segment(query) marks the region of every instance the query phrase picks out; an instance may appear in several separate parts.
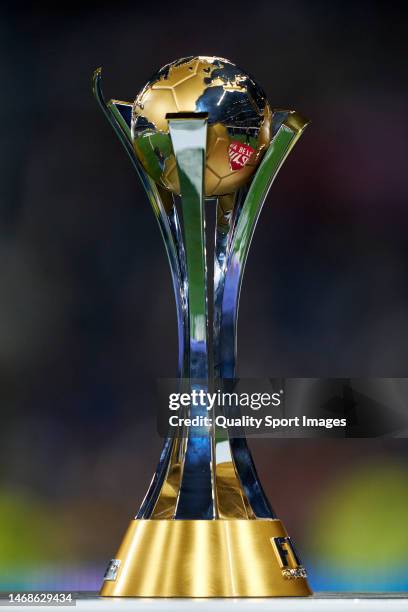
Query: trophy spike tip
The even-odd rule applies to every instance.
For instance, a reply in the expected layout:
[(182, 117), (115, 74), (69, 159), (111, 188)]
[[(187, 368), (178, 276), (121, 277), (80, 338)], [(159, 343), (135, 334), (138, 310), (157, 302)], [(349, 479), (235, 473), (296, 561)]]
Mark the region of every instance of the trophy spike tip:
[(94, 70), (92, 78), (93, 83), (101, 79), (102, 67), (99, 67)]
[(300, 115), (297, 111), (291, 110), (288, 115), (287, 119), (283, 122), (297, 134), (300, 135), (311, 122), (310, 120)]
[(101, 84), (101, 79), (102, 67), (98, 67), (94, 72), (92, 78), (92, 89), (94, 96), (101, 107), (105, 110), (106, 105), (102, 91)]

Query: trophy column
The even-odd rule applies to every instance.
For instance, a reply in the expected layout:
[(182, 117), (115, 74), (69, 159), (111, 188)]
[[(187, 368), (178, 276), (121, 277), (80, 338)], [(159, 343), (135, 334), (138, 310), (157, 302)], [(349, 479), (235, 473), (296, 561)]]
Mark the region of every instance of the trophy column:
[[(166, 440), (155, 474), (138, 514), (131, 522), (115, 557), (108, 566), (101, 592), (105, 596), (180, 597), (231, 597), (306, 596), (310, 594), (305, 571), (284, 526), (275, 516), (259, 481), (249, 449), (244, 439), (232, 439), (211, 429), (191, 429), (182, 436)], [(99, 104), (124, 145), (142, 181), (159, 224), (171, 268), (176, 302), (179, 336), (179, 377), (188, 380), (191, 389), (208, 389), (214, 378), (231, 379), (235, 376), (237, 319), (240, 290), (246, 258), (258, 218), (270, 186), (284, 160), (307, 124), (296, 113), (275, 111), (274, 137), (250, 185), (236, 194), (218, 197), (214, 268), (213, 330), (209, 331), (208, 312), (204, 199), (204, 171), (206, 154), (207, 116), (203, 113), (180, 113), (167, 115), (180, 186), (182, 221), (180, 225), (172, 196), (156, 185), (144, 171), (134, 152), (130, 134), (130, 104), (113, 100), (105, 104), (100, 87), (100, 70), (94, 76), (94, 91)], [(191, 416), (207, 413), (206, 406), (191, 407)], [(213, 372), (209, 368), (209, 345), (213, 350)]]
[[(208, 391), (209, 367), (208, 349), (207, 280), (204, 197), (204, 175), (207, 132), (207, 116), (198, 114), (177, 114), (168, 116), (170, 133), (177, 166), (180, 185), (187, 274), (190, 349), (189, 354), (189, 377), (191, 389)], [(174, 515), (174, 519), (213, 519), (217, 517), (214, 475), (212, 468), (213, 462), (213, 435), (212, 428), (207, 430), (193, 427), (188, 431), (180, 488)], [(191, 408), (190, 417), (207, 416), (207, 406), (198, 405)]]

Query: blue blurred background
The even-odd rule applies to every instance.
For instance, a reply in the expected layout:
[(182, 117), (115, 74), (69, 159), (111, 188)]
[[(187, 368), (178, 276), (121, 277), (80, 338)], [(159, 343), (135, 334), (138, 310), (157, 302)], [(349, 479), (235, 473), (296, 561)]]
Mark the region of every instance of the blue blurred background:
[[(156, 68), (178, 57), (200, 53), (227, 57), (253, 74), (266, 91), (272, 107), (294, 108), (313, 121), (280, 173), (261, 218), (250, 255), (242, 295), (239, 331), (239, 374), (246, 377), (407, 376), (408, 332), (407, 89), (406, 85), (407, 17), (403, 4), (370, 2), (229, 1), (187, 4), (157, 2), (48, 5), (2, 7), (0, 15), (0, 72), (2, 76), (0, 199), (0, 589), (99, 589), (105, 567), (144, 494), (162, 446), (155, 430), (155, 379), (176, 374), (176, 321), (167, 262), (153, 215), (124, 151), (92, 98), (90, 81), (93, 70), (102, 65), (105, 96), (131, 101)], [(276, 512), (283, 518), (307, 567), (315, 590), (374, 591), (408, 591), (408, 445), (406, 440), (257, 440), (251, 441), (259, 473)]]

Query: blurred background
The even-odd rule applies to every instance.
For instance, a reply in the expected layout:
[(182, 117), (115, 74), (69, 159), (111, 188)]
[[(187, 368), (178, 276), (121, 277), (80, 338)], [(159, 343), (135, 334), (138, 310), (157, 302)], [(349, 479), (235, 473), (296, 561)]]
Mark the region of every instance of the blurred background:
[[(155, 431), (155, 380), (177, 375), (176, 321), (169, 270), (154, 216), (122, 147), (91, 96), (91, 74), (102, 65), (105, 97), (131, 100), (159, 66), (182, 56), (201, 54), (225, 56), (253, 74), (266, 91), (272, 107), (293, 108), (313, 121), (279, 174), (263, 211), (249, 258), (242, 295), (239, 330), (239, 374), (246, 377), (407, 376), (408, 334), (407, 86), (406, 82), (407, 18), (403, 3), (343, 2), (208, 1), (196, 4), (159, 2), (38, 5), (35, 11), (20, 3), (0, 9), (0, 72), (2, 76), (0, 197), (0, 589), (99, 589), (104, 570), (146, 491), (162, 445)], [(293, 537), (316, 590), (375, 591), (408, 591), (408, 445), (406, 440), (307, 440), (251, 440), (258, 471), (274, 507)]]

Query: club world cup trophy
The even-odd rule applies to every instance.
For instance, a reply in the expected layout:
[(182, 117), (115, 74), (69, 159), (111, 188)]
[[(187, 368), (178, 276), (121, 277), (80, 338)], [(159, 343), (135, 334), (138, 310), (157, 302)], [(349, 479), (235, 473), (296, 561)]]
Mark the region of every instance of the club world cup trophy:
[[(236, 334), (239, 298), (246, 259), (257, 221), (270, 187), (282, 164), (308, 123), (294, 111), (271, 109), (262, 90), (249, 75), (226, 59), (201, 56), (185, 58), (166, 65), (144, 86), (133, 103), (114, 100), (105, 103), (101, 88), (101, 69), (95, 71), (93, 85), (96, 98), (127, 152), (141, 180), (160, 228), (171, 269), (177, 312), (179, 349), (178, 362), (180, 380), (189, 381), (190, 388), (208, 389), (217, 380), (234, 380), (236, 364)], [(260, 483), (246, 439), (222, 433), (212, 426), (199, 430), (192, 426), (181, 435), (167, 437), (148, 491), (105, 575), (101, 594), (106, 596), (179, 597), (233, 597), (310, 596), (306, 572), (282, 523), (275, 515)], [(214, 212), (216, 228), (212, 268), (207, 280), (207, 263), (210, 259), (206, 245), (205, 205), (208, 200), (207, 213)], [(190, 417), (207, 414), (207, 407), (197, 404), (190, 407)]]

